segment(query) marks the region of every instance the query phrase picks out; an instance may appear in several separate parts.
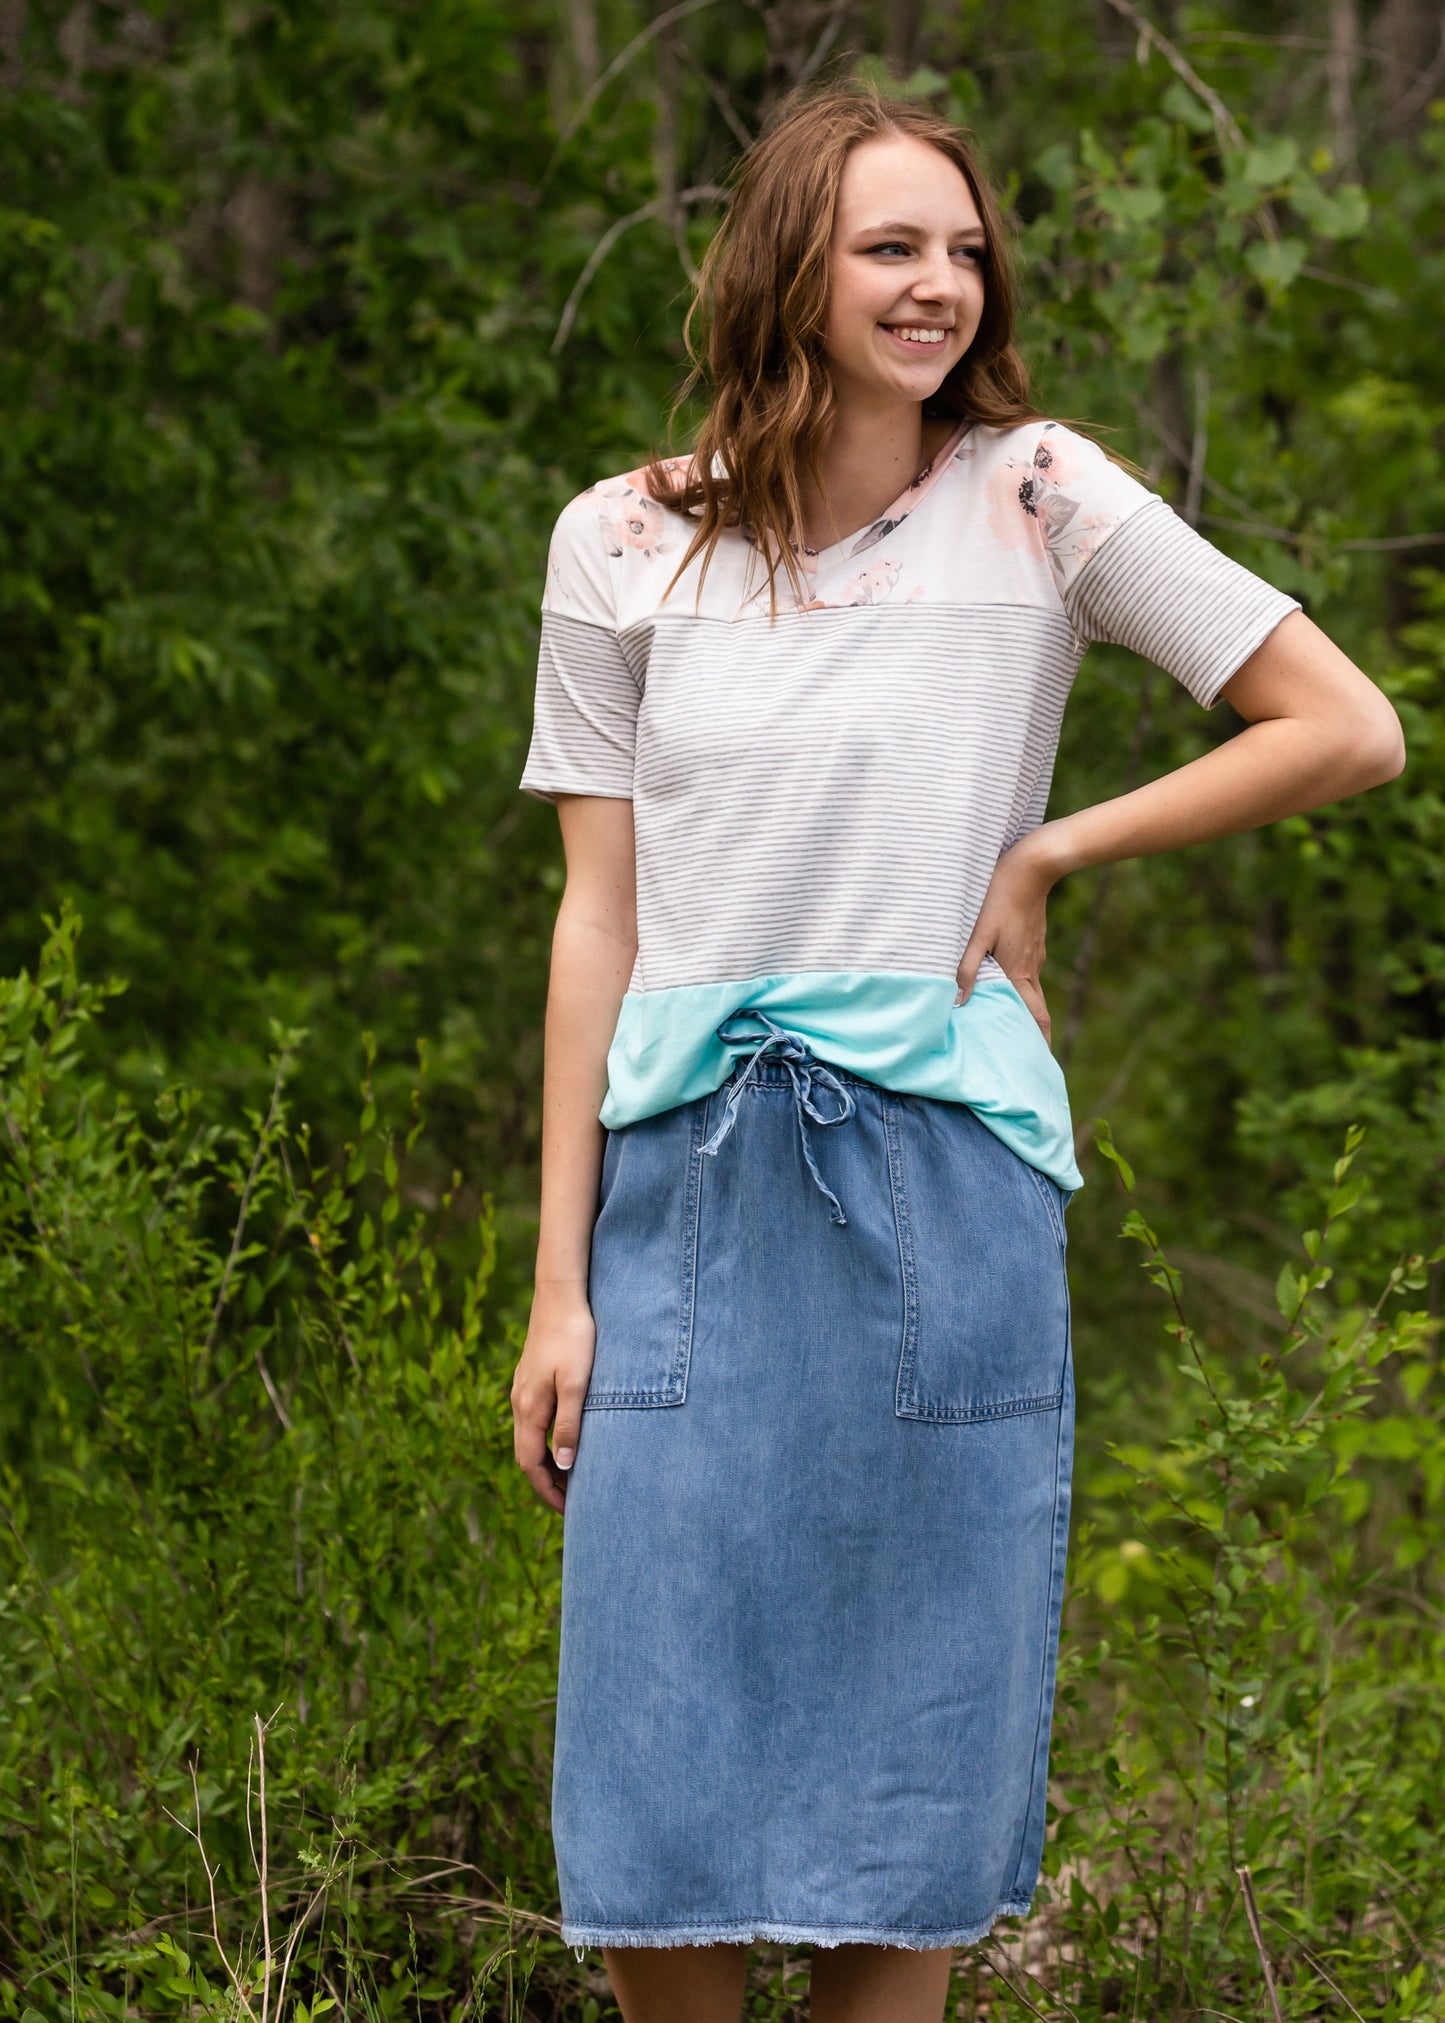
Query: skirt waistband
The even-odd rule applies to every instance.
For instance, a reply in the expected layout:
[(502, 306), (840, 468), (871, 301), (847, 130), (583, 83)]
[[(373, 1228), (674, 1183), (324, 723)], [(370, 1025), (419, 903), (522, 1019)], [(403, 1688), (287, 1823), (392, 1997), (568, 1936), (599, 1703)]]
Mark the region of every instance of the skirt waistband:
[[(764, 1057), (757, 1062), (747, 1079), (751, 1084), (769, 1086), (789, 1086), (794, 1080), (785, 1062)], [(838, 1082), (860, 1090), (887, 1093), (880, 1090), (879, 1084), (834, 1064), (819, 1056), (813, 1055), (814, 1073), (825, 1067), (829, 1075)], [(722, 1087), (726, 1090), (734, 1078), (740, 1077), (745, 1068), (745, 1056), (743, 1061), (739, 1061)]]

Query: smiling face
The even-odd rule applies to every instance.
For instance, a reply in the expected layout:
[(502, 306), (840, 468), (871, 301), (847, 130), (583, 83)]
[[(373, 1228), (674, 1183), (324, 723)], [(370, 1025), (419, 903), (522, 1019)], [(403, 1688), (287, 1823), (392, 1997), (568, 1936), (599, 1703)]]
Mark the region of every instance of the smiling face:
[(830, 251), (829, 306), (824, 351), (837, 399), (872, 406), (920, 402), (931, 396), (968, 349), (978, 329), (984, 306), (986, 235), (968, 179), (940, 150), (916, 138), (892, 136), (865, 141), (848, 155), (839, 184)]

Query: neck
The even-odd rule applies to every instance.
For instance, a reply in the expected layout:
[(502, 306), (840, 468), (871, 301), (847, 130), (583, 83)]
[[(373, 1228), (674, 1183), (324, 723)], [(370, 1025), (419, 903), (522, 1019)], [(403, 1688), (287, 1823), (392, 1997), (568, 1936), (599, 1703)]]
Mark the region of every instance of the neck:
[(915, 402), (868, 406), (840, 401), (819, 461), (821, 487), (815, 487), (803, 473), (804, 537), (809, 547), (826, 548), (875, 521), (910, 482), (946, 434), (949, 425), (924, 421), (921, 405)]

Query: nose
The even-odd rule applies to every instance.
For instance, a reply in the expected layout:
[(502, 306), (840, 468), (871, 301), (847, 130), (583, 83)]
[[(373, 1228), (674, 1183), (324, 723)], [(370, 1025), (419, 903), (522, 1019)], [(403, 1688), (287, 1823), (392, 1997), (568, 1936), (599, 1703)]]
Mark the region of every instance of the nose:
[(964, 280), (946, 246), (932, 251), (925, 257), (912, 289), (913, 296), (921, 302), (933, 302), (948, 305), (960, 299)]

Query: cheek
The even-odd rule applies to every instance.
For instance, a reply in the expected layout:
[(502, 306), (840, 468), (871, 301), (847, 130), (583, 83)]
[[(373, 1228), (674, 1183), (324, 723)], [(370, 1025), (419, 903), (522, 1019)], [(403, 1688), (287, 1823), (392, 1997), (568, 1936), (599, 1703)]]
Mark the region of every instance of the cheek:
[(830, 341), (843, 346), (868, 338), (874, 325), (888, 310), (896, 299), (897, 288), (888, 284), (888, 279), (867, 269), (851, 269), (845, 266), (836, 273), (830, 293), (829, 324)]

